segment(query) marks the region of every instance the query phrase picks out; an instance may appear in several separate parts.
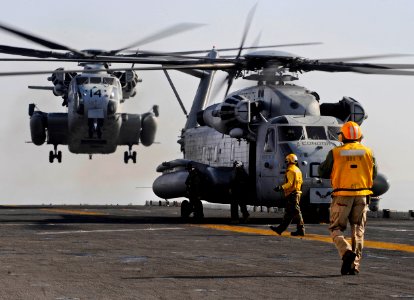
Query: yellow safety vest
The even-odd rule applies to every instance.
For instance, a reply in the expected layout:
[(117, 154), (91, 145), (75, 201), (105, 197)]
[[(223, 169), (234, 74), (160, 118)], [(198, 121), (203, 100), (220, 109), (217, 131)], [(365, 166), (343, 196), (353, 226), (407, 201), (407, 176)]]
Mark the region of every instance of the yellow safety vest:
[(296, 165), (292, 164), (289, 164), (286, 171), (285, 181), (286, 183), (282, 185), (284, 192), (285, 197), (289, 195), (293, 192), (296, 192), (301, 194), (301, 187), (303, 182), (302, 178), (302, 174), (300, 170)]
[(333, 155), (333, 166), (331, 176), (331, 181), (333, 189), (333, 194), (336, 196), (359, 196), (370, 195), (372, 194), (374, 161), (372, 151), (358, 142), (354, 142), (352, 143), (347, 143), (341, 146), (332, 149)]

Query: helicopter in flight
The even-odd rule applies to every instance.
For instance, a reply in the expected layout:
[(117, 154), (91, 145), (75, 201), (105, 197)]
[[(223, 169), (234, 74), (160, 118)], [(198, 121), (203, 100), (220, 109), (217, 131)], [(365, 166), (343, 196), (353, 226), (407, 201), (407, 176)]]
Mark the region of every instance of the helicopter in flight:
[[(337, 135), (345, 121), (353, 121), (361, 125), (368, 117), (361, 103), (351, 97), (344, 97), (335, 103), (323, 102), (318, 93), (293, 83), (300, 73), (312, 71), (333, 72), (352, 72), (364, 74), (405, 75), (413, 76), (414, 72), (403, 69), (413, 69), (414, 65), (406, 64), (373, 64), (351, 62), (357, 60), (384, 57), (383, 55), (334, 59), (308, 59), (286, 52), (271, 50), (258, 50), (242, 55), (243, 47), (247, 30), (246, 28), (237, 56), (220, 58), (216, 49), (210, 50), (205, 58), (199, 58), (200, 69), (198, 74), (191, 74), (200, 78), (200, 82), (184, 127), (178, 141), (183, 157), (159, 164), (156, 171), (162, 174), (153, 181), (153, 191), (159, 197), (165, 199), (184, 197), (189, 199), (181, 202), (181, 216), (186, 218), (193, 213), (195, 218), (201, 218), (203, 214), (202, 200), (214, 203), (231, 204), (231, 219), (238, 219), (237, 204), (232, 199), (230, 190), (233, 186), (235, 163), (241, 163), (248, 176), (247, 193), (244, 203), (252, 206), (284, 207), (283, 196), (272, 189), (284, 183), (286, 168), (284, 161), (287, 154), (295, 153), (303, 176), (301, 208), (304, 215), (308, 220), (326, 220), (329, 216), (329, 208), (332, 190), (330, 180), (319, 178), (318, 167), (333, 147), (340, 145)], [(215, 70), (222, 70), (228, 73), (226, 95), (223, 101), (208, 106)], [(389, 182), (384, 174), (378, 174), (373, 184), (373, 200), (370, 204), (370, 210), (379, 210), (379, 197), (389, 189)], [(190, 197), (187, 188), (186, 181), (189, 175), (190, 169), (197, 169), (199, 178), (198, 195)], [(233, 82), (237, 77), (256, 82), (252, 86), (228, 93)], [(204, 68), (203, 63), (231, 65), (226, 67)], [(200, 53), (188, 51), (184, 54)], [(175, 86), (170, 82), (175, 93)]]
[[(66, 70), (59, 68), (54, 71), (48, 79), (53, 86), (29, 86), (30, 89), (43, 90), (51, 90), (54, 95), (63, 99), (62, 106), (67, 107), (67, 112), (44, 112), (38, 109), (34, 103), (29, 104), (30, 128), (32, 143), (39, 146), (45, 143), (53, 145), (53, 151), (49, 151), (49, 162), (53, 163), (55, 159), (61, 164), (62, 158), (62, 152), (57, 149), (59, 145), (67, 145), (70, 152), (78, 154), (88, 154), (91, 160), (93, 154), (109, 154), (115, 152), (118, 146), (127, 146), (129, 150), (124, 152), (124, 162), (131, 160), (136, 164), (137, 152), (132, 150), (132, 146), (140, 144), (147, 146), (153, 145), (157, 128), (158, 106), (154, 105), (150, 111), (142, 114), (135, 114), (124, 112), (122, 107), (126, 100), (135, 96), (138, 83), (142, 81), (132, 68), (109, 69), (109, 65), (113, 62), (124, 63), (122, 52), (200, 26), (200, 24), (181, 23), (160, 31), (123, 48), (108, 51), (100, 50), (77, 50), (39, 37), (0, 23), (0, 29), (7, 32), (53, 50), (49, 51), (0, 45), (0, 53), (30, 57), (26, 59), (3, 58), (2, 61), (41, 61), (76, 62), (84, 69), (76, 70)], [(44, 71), (34, 72), (18, 72), (10, 75), (41, 74), (49, 73)], [(136, 58), (133, 63), (142, 63)]]

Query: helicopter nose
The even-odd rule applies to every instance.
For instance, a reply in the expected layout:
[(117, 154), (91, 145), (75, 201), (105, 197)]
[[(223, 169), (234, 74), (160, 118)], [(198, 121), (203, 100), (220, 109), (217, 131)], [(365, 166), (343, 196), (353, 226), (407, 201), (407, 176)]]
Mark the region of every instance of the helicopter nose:
[(90, 119), (100, 119), (105, 117), (105, 111), (107, 103), (106, 98), (104, 97), (91, 97), (85, 101), (85, 107), (87, 111), (87, 117)]

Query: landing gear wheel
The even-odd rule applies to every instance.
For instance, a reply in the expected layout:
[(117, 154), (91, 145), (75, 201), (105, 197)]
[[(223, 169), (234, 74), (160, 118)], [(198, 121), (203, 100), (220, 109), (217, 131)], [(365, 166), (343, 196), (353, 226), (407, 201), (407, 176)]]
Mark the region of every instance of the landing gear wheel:
[(62, 160), (62, 153), (61, 151), (57, 151), (57, 145), (54, 145), (54, 151), (50, 151), (49, 154), (49, 162), (52, 163), (53, 163), (55, 158), (57, 159), (60, 164)]
[(124, 154), (124, 162), (127, 164), (129, 160), (130, 158), (134, 164), (135, 162), (136, 164), (136, 159), (137, 155), (136, 151), (131, 151), (132, 149), (132, 145), (129, 145), (129, 151), (125, 151)]
[(183, 200), (181, 204), (181, 216), (183, 219), (187, 219), (190, 215), (192, 212), (192, 207), (189, 201), (187, 200)]
[(204, 217), (203, 210), (203, 206), (201, 200), (197, 200), (193, 202), (194, 219), (197, 221), (199, 221), (203, 219)]
[(124, 160), (125, 164), (127, 164), (129, 159), (129, 156), (127, 151), (125, 151), (124, 154)]
[(237, 222), (239, 221), (238, 204), (233, 202), (230, 204), (231, 220), (233, 222)]

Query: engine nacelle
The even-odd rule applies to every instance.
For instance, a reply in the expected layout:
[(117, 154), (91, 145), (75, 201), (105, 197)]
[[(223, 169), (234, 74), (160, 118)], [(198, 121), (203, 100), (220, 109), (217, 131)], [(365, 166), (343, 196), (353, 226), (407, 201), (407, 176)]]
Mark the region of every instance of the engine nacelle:
[(54, 86), (53, 90), (53, 94), (56, 96), (62, 96), (64, 95), (66, 91), (66, 86), (65, 88), (62, 84), (58, 83)]
[(324, 103), (320, 105), (320, 109), (321, 115), (328, 116), (332, 116), (338, 118), (344, 122), (349, 121), (353, 121), (361, 125), (364, 120), (368, 117), (364, 109), (360, 103), (354, 99), (350, 97), (343, 97), (343, 99), (336, 103)]
[(134, 71), (130, 70), (127, 70), (123, 72), (114, 72), (114, 75), (119, 78), (122, 88), (123, 95), (123, 99), (127, 99), (136, 95), (136, 85), (140, 82), (142, 81)]
[(147, 113), (142, 115), (142, 122), (141, 126), (140, 139), (141, 143), (145, 146), (150, 146), (154, 141), (157, 128), (157, 120), (156, 116), (152, 113)]
[(251, 104), (249, 100), (243, 96), (238, 95), (234, 95), (227, 98), (221, 103), (212, 105), (208, 107), (203, 111), (198, 114), (198, 123), (203, 126), (204, 125), (211, 127), (224, 134), (228, 134), (233, 133), (231, 137), (239, 138), (243, 138), (247, 137), (248, 133), (247, 127), (251, 120)]
[[(78, 74), (73, 72), (71, 73), (66, 73), (54, 72), (49, 78), (48, 76), (48, 81), (52, 82), (54, 86), (53, 90), (53, 94), (56, 96), (60, 96), (65, 97), (63, 96), (67, 95), (69, 85), (71, 81), (71, 80)], [(62, 71), (65, 69), (63, 68), (59, 68), (55, 70), (58, 71)]]
[(30, 126), (31, 138), (33, 143), (38, 146), (42, 145), (45, 142), (46, 138), (47, 118), (47, 114), (39, 111), (34, 111), (30, 119)]

